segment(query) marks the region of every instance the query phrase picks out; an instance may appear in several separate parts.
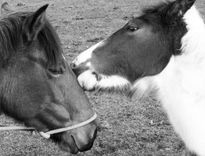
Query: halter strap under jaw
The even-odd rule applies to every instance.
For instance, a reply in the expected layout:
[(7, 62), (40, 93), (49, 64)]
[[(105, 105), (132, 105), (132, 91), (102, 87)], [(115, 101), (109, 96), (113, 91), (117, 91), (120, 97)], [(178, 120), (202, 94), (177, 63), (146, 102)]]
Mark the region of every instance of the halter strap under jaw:
[[(97, 118), (97, 114), (95, 112), (94, 115), (92, 117), (85, 121), (71, 126), (57, 129), (48, 131), (46, 132), (39, 132), (40, 135), (45, 138), (48, 139), (50, 138), (50, 135), (60, 133), (71, 130), (81, 127), (82, 127), (90, 123), (96, 119)], [(36, 129), (32, 127), (16, 126), (12, 126), (8, 127), (0, 127), (0, 131), (16, 130), (36, 130)]]

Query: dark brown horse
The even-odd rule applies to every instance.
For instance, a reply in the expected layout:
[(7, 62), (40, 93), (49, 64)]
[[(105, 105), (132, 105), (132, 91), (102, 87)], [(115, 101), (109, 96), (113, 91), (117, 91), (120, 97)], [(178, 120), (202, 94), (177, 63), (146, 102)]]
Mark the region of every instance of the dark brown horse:
[[(76, 80), (75, 76), (65, 60), (58, 35), (57, 34), (48, 20), (45, 15), (45, 11), (48, 5), (46, 5), (34, 12), (19, 12), (12, 14), (7, 17), (1, 18), (0, 23), (0, 110), (6, 114), (23, 123), (27, 126), (36, 128), (39, 131), (45, 132), (51, 130), (61, 128), (80, 123), (92, 117), (94, 113), (86, 96)], [(92, 146), (96, 136), (96, 124), (95, 121), (82, 127), (57, 134), (52, 135), (51, 138), (60, 145), (61, 148), (72, 153), (76, 153), (79, 151), (84, 151), (90, 149)]]
[(170, 120), (176, 131), (183, 140), (189, 149), (199, 155), (205, 155), (205, 86), (205, 25), (199, 13), (193, 4), (196, 0), (176, 0), (171, 2), (161, 3), (158, 5), (144, 9), (140, 15), (132, 19), (122, 28), (103, 41), (95, 45), (82, 53), (75, 59), (71, 65), (77, 76), (81, 86), (88, 90), (98, 89), (105, 90), (122, 90), (131, 93), (142, 94), (153, 88), (157, 88), (157, 96), (161, 101), (167, 113)]

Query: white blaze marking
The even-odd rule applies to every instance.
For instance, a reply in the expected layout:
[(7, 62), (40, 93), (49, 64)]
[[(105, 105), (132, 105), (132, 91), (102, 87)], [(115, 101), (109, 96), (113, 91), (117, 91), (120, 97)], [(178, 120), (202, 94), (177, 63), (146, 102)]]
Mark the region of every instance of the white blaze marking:
[(73, 63), (77, 66), (78, 66), (83, 63), (89, 60), (92, 56), (92, 52), (98, 47), (104, 44), (102, 43), (105, 41), (102, 41), (94, 45), (88, 49), (81, 53), (74, 59), (72, 63)]

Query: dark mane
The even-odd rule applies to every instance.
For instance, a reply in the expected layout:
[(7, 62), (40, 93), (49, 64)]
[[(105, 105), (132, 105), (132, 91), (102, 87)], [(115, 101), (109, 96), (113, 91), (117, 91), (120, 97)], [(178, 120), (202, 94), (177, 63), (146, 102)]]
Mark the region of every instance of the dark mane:
[(173, 6), (174, 4), (174, 2), (166, 1), (161, 3), (160, 4), (145, 8), (143, 10), (141, 18), (142, 20), (147, 22), (153, 26), (153, 30), (163, 30), (162, 32), (169, 42), (171, 46), (170, 47), (171, 52), (172, 50), (172, 54), (176, 55), (181, 54), (181, 39), (185, 34), (187, 31), (186, 27), (186, 23), (184, 22), (183, 17), (178, 15), (179, 14), (175, 14), (175, 9), (173, 12), (169, 12)]
[[(22, 28), (24, 21), (26, 17), (30, 16), (32, 12), (23, 12), (19, 13), (15, 13), (8, 16), (0, 20), (0, 61), (3, 61), (8, 59), (15, 53), (20, 50), (21, 51), (25, 48), (22, 42), (21, 36), (23, 36), (23, 32)], [(46, 22), (44, 26), (40, 32), (39, 33), (37, 39), (40, 45), (44, 50), (48, 60), (48, 64), (52, 65), (57, 63), (62, 54), (62, 50), (60, 40), (58, 36), (48, 20), (46, 20)]]
[(170, 7), (172, 2), (170, 2), (164, 1), (166, 2), (159, 3), (159, 4), (146, 7), (142, 10), (142, 16), (141, 16), (144, 21), (148, 21), (150, 24), (150, 22), (154, 24), (161, 24), (159, 25), (164, 26), (166, 27), (170, 25), (170, 21), (172, 20), (166, 18), (168, 17), (164, 16), (166, 15)]
[(168, 3), (169, 2), (164, 1), (166, 2), (162, 2), (156, 5), (151, 6), (147, 7), (146, 7), (142, 10), (143, 14), (161, 14), (163, 10), (164, 12), (166, 7), (167, 7)]

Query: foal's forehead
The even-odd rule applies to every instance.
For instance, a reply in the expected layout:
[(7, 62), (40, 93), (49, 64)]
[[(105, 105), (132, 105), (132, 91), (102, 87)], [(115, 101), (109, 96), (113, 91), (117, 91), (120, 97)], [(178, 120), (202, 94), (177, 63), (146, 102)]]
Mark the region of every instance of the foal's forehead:
[(160, 17), (163, 16), (164, 12), (165, 11), (162, 11), (165, 6), (167, 6), (167, 4), (163, 4), (165, 3), (155, 6), (151, 6), (142, 8), (130, 21), (140, 22), (153, 23), (159, 23), (160, 21)]

